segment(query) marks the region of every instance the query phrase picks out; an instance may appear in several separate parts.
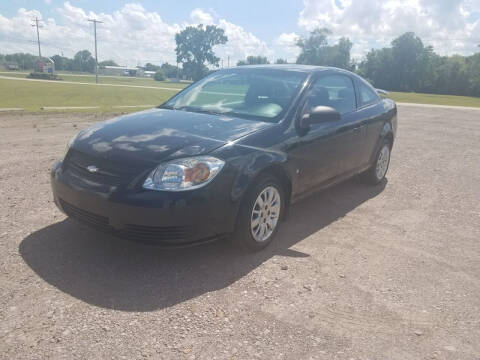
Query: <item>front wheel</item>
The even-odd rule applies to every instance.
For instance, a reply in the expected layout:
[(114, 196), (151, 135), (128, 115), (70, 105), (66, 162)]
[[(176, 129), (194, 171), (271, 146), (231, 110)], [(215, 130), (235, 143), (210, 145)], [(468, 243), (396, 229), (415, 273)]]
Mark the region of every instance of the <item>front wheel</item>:
[(273, 176), (265, 175), (260, 177), (256, 183), (248, 192), (240, 209), (235, 233), (232, 238), (235, 244), (247, 250), (254, 251), (258, 251), (266, 247), (273, 239), (277, 232), (280, 221), (283, 215), (285, 201), (284, 200), (284, 190), (280, 183)]
[(368, 184), (375, 185), (381, 182), (385, 177), (389, 167), (391, 150), (391, 145), (388, 140), (384, 140), (378, 151), (376, 156), (375, 161), (371, 167), (365, 172), (361, 174), (361, 178)]

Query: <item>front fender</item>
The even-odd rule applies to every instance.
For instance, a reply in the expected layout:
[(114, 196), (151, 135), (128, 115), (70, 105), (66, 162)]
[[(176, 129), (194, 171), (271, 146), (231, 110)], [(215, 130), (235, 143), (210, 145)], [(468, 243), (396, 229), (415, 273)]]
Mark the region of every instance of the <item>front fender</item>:
[(253, 147), (245, 145), (234, 145), (227, 145), (215, 151), (215, 155), (226, 160), (235, 173), (231, 193), (232, 201), (237, 201), (241, 199), (256, 177), (264, 170), (274, 168), (285, 173), (284, 175), (290, 178), (286, 168), (287, 156), (285, 153)]

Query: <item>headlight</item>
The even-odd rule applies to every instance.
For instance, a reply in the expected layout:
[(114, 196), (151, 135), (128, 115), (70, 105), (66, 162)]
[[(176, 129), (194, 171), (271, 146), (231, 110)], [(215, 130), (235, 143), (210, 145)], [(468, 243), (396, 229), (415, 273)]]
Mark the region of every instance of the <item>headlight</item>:
[(212, 180), (220, 171), (226, 162), (216, 158), (208, 156), (199, 156), (188, 158), (178, 159), (159, 165), (156, 169), (151, 172), (143, 184), (143, 188), (152, 190), (167, 191), (182, 191), (194, 189), (204, 186)]

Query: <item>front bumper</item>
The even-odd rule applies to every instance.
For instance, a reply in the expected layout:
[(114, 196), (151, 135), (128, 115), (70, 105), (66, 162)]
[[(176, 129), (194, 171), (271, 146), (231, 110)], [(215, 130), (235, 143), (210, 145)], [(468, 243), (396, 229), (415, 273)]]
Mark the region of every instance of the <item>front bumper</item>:
[(176, 192), (164, 192), (123, 188), (106, 187), (73, 176), (63, 169), (62, 162), (58, 162), (51, 170), (51, 183), (54, 200), (57, 207), (67, 215), (95, 228), (125, 238), (168, 246), (184, 246), (204, 241), (208, 241), (230, 233), (234, 230), (236, 216), (238, 209), (238, 202), (233, 202), (230, 195), (231, 183), (227, 176), (220, 176), (203, 188), (190, 191)]

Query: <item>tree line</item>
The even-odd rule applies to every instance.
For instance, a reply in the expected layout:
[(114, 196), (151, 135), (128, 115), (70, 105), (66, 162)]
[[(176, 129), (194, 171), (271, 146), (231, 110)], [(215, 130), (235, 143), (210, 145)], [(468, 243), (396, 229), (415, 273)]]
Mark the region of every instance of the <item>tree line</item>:
[(432, 46), (425, 46), (420, 38), (411, 31), (398, 37), (391, 42), (391, 46), (380, 49), (372, 49), (358, 65), (357, 72), (372, 82), (376, 87), (394, 91), (419, 92), (441, 94), (480, 96), (480, 51), (470, 56), (455, 55), (449, 56), (441, 56), (436, 54)]
[[(55, 70), (60, 71), (74, 71), (95, 73), (95, 60), (89, 50), (81, 50), (76, 53), (72, 59), (61, 55), (55, 55), (51, 57), (55, 64)], [(0, 64), (15, 64), (19, 70), (29, 70), (34, 69), (38, 56), (27, 53), (15, 53), (4, 55), (0, 54)], [(147, 71), (160, 71), (164, 77), (173, 78), (177, 77), (177, 67), (167, 63), (160, 65), (156, 65), (148, 63), (142, 68)], [(120, 66), (113, 60), (106, 60), (98, 62), (98, 65), (100, 69), (106, 66)], [(181, 69), (178, 70), (181, 77)]]
[[(295, 63), (324, 66), (331, 66), (354, 71), (368, 80), (377, 88), (394, 91), (475, 96), (480, 96), (480, 52), (467, 56), (458, 55), (444, 56), (436, 54), (432, 46), (426, 46), (419, 37), (412, 32), (405, 33), (396, 38), (391, 42), (391, 46), (378, 49), (371, 49), (367, 54), (364, 59), (359, 62), (352, 61), (350, 53), (353, 43), (347, 38), (341, 38), (335, 43), (330, 45), (328, 39), (331, 33), (327, 28), (313, 30), (307, 37), (299, 39), (296, 44), (301, 50)], [(249, 56), (246, 61), (240, 61), (237, 65), (257, 64), (268, 63), (264, 57), (256, 56)]]
[[(296, 44), (299, 48), (300, 52), (296, 60), (297, 64), (332, 66), (356, 72), (371, 82), (375, 87), (393, 91), (422, 92), (440, 94), (480, 96), (480, 52), (467, 56), (458, 55), (442, 56), (436, 53), (432, 46), (426, 46), (419, 37), (412, 32), (408, 32), (394, 39), (388, 47), (370, 50), (362, 60), (356, 62), (351, 59), (351, 51), (353, 44), (348, 38), (344, 37), (333, 43), (329, 41), (333, 34), (326, 28), (314, 29), (308, 36), (299, 38)], [(176, 46), (175, 50), (177, 63), (183, 65), (179, 67), (166, 63), (160, 66), (148, 63), (143, 68), (148, 71), (156, 71), (155, 78), (160, 80), (166, 78), (181, 77), (198, 80), (219, 66), (220, 58), (215, 55), (214, 47), (227, 43), (228, 39), (223, 29), (213, 25), (188, 26), (175, 35)], [(57, 70), (94, 72), (95, 60), (87, 49), (77, 52), (72, 59), (58, 55), (52, 56)], [(13, 54), (9, 55), (0, 55), (0, 62), (15, 62), (22, 69), (32, 69), (36, 57), (29, 54)], [(270, 63), (266, 57), (253, 55), (237, 62), (237, 66)], [(99, 62), (99, 66), (118, 65), (112, 60)], [(275, 64), (284, 64), (288, 62), (284, 59), (276, 59)]]
[[(95, 69), (95, 60), (92, 55), (88, 50), (81, 50), (76, 53), (72, 59), (61, 55), (55, 55), (51, 57), (55, 64), (55, 69), (58, 70), (88, 72), (94, 73)], [(30, 70), (34, 68), (35, 62), (39, 57), (28, 53), (16, 53), (14, 54), (0, 55), (0, 63), (7, 64), (16, 64), (20, 70)], [(112, 60), (106, 60), (99, 63), (99, 67), (112, 65), (113, 66), (119, 66)]]
[[(393, 91), (480, 96), (480, 51), (470, 56), (455, 55), (449, 56), (438, 55), (431, 46), (426, 46), (419, 37), (412, 32), (405, 33), (394, 39), (389, 47), (370, 50), (362, 61), (356, 62), (351, 60), (351, 51), (353, 44), (348, 38), (342, 37), (336, 43), (330, 44), (331, 31), (325, 28), (320, 28), (312, 31), (308, 36), (299, 38), (296, 44), (299, 48), (300, 52), (296, 60), (296, 64), (302, 64), (338, 67), (356, 72), (370, 81), (375, 87)], [(176, 50), (178, 63), (183, 63), (183, 68), (186, 74), (195, 80), (205, 75), (208, 71), (207, 65), (219, 67), (219, 58), (213, 53), (213, 46), (223, 44), (228, 41), (223, 30), (213, 25), (205, 27), (200, 25), (196, 27), (189, 27), (177, 34), (176, 39), (177, 46)], [(253, 55), (237, 62), (237, 66), (270, 63), (265, 56)], [(283, 64), (288, 63), (283, 59), (276, 59), (275, 64)]]

